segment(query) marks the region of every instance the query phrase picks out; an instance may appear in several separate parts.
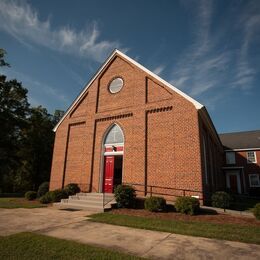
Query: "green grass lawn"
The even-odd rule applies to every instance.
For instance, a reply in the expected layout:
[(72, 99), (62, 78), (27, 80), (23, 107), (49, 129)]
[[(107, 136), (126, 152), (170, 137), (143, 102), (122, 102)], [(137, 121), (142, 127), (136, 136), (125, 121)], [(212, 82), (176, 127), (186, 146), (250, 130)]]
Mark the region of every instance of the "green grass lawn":
[(106, 213), (100, 213), (89, 216), (92, 218), (88, 221), (98, 222), (116, 225), (125, 226), (136, 228), (151, 230), (161, 231), (185, 235), (196, 236), (210, 238), (220, 239), (224, 240), (237, 241), (248, 243), (260, 244), (260, 227), (254, 226), (246, 226), (231, 224), (216, 224), (207, 222), (203, 222), (172, 220), (164, 220), (152, 218), (132, 216), (126, 215)]
[(0, 259), (67, 259), (142, 259), (137, 257), (129, 255), (115, 251), (92, 246), (78, 243), (71, 241), (59, 239), (37, 234), (31, 233), (21, 233), (17, 234), (4, 237), (0, 237)]
[(31, 208), (46, 207), (46, 205), (42, 204), (38, 201), (37, 200), (33, 201), (29, 201), (24, 198), (0, 198), (0, 208), (6, 208), (10, 209), (15, 208)]

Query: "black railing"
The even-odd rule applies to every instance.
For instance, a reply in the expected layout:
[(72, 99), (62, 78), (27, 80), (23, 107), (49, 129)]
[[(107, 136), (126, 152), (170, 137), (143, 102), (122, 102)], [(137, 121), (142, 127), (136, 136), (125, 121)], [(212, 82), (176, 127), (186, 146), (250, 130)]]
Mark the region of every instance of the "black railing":
[[(109, 200), (106, 201), (106, 193), (105, 192), (101, 193), (103, 194), (103, 209), (105, 209), (105, 206), (109, 203), (114, 200), (114, 197), (113, 197)], [(109, 194), (111, 194), (110, 192)]]
[[(149, 195), (151, 196), (156, 195), (173, 197), (175, 198), (183, 196), (199, 196), (199, 199), (203, 199), (203, 192), (198, 190), (184, 189), (180, 189), (176, 188), (159, 186), (155, 185), (147, 185), (135, 183), (124, 183), (124, 185), (129, 185), (134, 186), (136, 192), (143, 192), (145, 196)], [(168, 193), (157, 191), (159, 190), (164, 190), (171, 191), (174, 193)], [(135, 187), (143, 187), (145, 189), (139, 189)]]

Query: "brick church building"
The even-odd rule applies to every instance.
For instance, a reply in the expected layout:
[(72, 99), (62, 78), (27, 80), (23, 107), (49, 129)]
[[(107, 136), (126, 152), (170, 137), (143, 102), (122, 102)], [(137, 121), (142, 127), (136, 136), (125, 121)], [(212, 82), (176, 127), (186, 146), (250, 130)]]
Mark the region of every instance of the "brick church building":
[(213, 124), (205, 107), (201, 104), (118, 50), (115, 50), (108, 58), (66, 112), (54, 130), (56, 134), (55, 141), (51, 174), (50, 189), (62, 188), (69, 183), (78, 183), (83, 192), (112, 193), (116, 185), (123, 183), (133, 184), (141, 197), (151, 194), (169, 197), (187, 195), (195, 196), (204, 201), (210, 193), (222, 188), (224, 184), (224, 179), (221, 168), (223, 164), (223, 147)]

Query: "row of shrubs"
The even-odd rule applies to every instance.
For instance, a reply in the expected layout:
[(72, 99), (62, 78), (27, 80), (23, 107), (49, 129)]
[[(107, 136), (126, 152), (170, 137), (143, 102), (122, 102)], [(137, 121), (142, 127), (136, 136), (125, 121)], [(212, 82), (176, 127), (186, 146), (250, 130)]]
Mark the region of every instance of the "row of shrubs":
[[(229, 209), (233, 200), (232, 196), (228, 193), (223, 191), (218, 191), (213, 194), (211, 199), (212, 205), (213, 207), (222, 208), (225, 210), (225, 209)], [(260, 220), (260, 203), (257, 203), (254, 207), (252, 213), (253, 211), (254, 216), (259, 220)]]
[[(133, 187), (126, 185), (119, 185), (115, 190), (115, 198), (117, 202), (118, 207), (130, 208), (135, 207), (136, 199), (136, 193)], [(198, 198), (183, 196), (185, 197), (178, 197), (175, 202), (174, 206), (176, 211), (184, 214), (195, 215), (199, 213), (200, 208), (200, 204)], [(219, 208), (223, 208), (224, 210), (229, 208), (232, 201), (232, 197), (226, 192), (222, 191), (218, 191), (213, 194), (211, 198), (212, 206)], [(166, 211), (166, 200), (162, 197), (150, 197), (145, 199), (144, 205), (145, 209), (154, 212)], [(260, 203), (257, 203), (253, 209), (253, 213), (257, 219), (260, 219)]]
[(73, 183), (66, 185), (64, 189), (58, 189), (51, 191), (49, 191), (49, 183), (47, 182), (43, 182), (39, 187), (38, 192), (33, 191), (29, 191), (25, 193), (25, 198), (29, 200), (33, 200), (37, 198), (38, 197), (40, 202), (44, 204), (47, 204), (53, 202), (58, 202), (62, 199), (68, 198), (71, 195), (73, 195), (81, 191), (78, 185), (74, 183)]
[[(136, 193), (134, 188), (128, 185), (120, 185), (116, 187), (115, 192), (115, 197), (118, 207), (128, 208), (132, 208), (135, 207), (136, 199)], [(200, 208), (200, 204), (198, 199), (193, 197), (179, 197), (176, 201), (174, 206), (175, 206), (176, 211), (185, 214), (194, 215), (199, 213)], [(159, 197), (154, 196), (147, 198), (146, 197), (144, 204), (145, 209), (152, 212), (161, 212), (166, 210), (166, 201), (163, 197)]]
[[(25, 193), (25, 198), (29, 200), (33, 200), (38, 197), (40, 202), (44, 204), (54, 202), (58, 202), (62, 199), (68, 198), (68, 196), (73, 195), (81, 191), (78, 185), (74, 183), (69, 184), (63, 189), (57, 189), (49, 192), (49, 183), (44, 181), (39, 187), (38, 192), (33, 191), (29, 191)], [(136, 194), (135, 190), (132, 186), (128, 185), (118, 185), (115, 190), (115, 197), (118, 207), (127, 208), (134, 208), (136, 203)], [(185, 214), (194, 215), (199, 213), (200, 208), (200, 204), (198, 199), (193, 197), (186, 197), (178, 197), (174, 205), (176, 211)], [(223, 191), (220, 191), (213, 194), (211, 199), (213, 207), (228, 209), (232, 201), (232, 197), (228, 193)], [(162, 197), (150, 197), (145, 199), (144, 205), (145, 209), (154, 212), (166, 211), (166, 200)], [(260, 220), (260, 203), (257, 203), (254, 208), (253, 212), (256, 218)]]

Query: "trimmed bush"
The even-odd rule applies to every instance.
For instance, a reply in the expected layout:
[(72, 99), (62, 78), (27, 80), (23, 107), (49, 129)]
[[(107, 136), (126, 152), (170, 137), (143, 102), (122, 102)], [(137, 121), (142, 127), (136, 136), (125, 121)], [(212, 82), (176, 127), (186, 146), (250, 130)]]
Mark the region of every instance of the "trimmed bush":
[(253, 211), (253, 213), (256, 218), (256, 219), (260, 220), (260, 203), (258, 203), (254, 206)]
[(41, 202), (39, 203), (46, 204), (53, 202), (52, 201), (51, 197), (52, 191), (48, 191), (50, 192), (45, 193), (45, 195), (41, 196), (39, 200)]
[(133, 207), (135, 203), (135, 201), (136, 195), (135, 190), (132, 186), (128, 185), (118, 185), (115, 189), (114, 194), (115, 192), (115, 197), (118, 207), (129, 208)]
[(37, 196), (37, 193), (34, 191), (29, 191), (25, 193), (25, 198), (28, 200), (35, 200)]
[(39, 186), (38, 190), (37, 195), (39, 197), (41, 197), (46, 194), (49, 190), (49, 182), (44, 182)]
[(222, 191), (218, 191), (213, 194), (211, 198), (212, 204), (213, 207), (222, 208), (225, 210), (226, 209), (230, 207), (231, 199), (231, 195), (226, 192)]
[(151, 211), (151, 212), (155, 212), (162, 211), (166, 209), (166, 200), (162, 197), (149, 197), (151, 198), (146, 198), (145, 201), (145, 209)]
[(63, 199), (68, 198), (68, 194), (67, 193), (64, 189), (58, 189), (54, 190), (49, 193), (51, 200), (51, 202), (60, 202), (62, 198)]
[(174, 205), (176, 210), (176, 211), (184, 214), (193, 215), (198, 214), (200, 209), (200, 204), (198, 199), (193, 197), (188, 197), (183, 196), (185, 197), (178, 197)]
[(251, 187), (249, 190), (249, 195), (252, 196), (256, 197), (260, 197), (260, 187)]
[(80, 188), (79, 188), (78, 184), (74, 183), (69, 183), (71, 184), (66, 185), (64, 189), (67, 193), (69, 195), (75, 195), (75, 194), (80, 192)]

